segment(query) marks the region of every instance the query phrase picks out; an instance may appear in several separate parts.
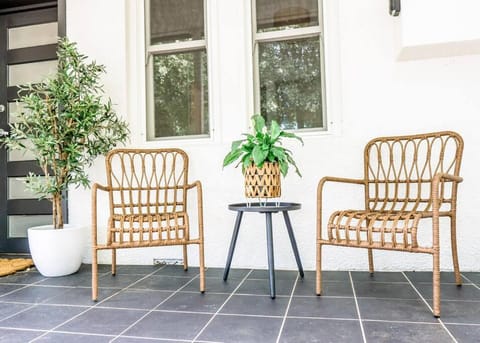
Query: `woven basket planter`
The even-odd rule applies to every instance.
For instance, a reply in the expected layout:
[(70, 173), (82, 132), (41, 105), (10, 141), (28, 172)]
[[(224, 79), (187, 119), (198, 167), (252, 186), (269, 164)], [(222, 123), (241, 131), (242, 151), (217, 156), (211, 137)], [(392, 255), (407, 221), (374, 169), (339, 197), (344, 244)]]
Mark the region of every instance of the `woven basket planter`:
[(246, 168), (245, 173), (245, 196), (248, 198), (271, 198), (280, 197), (281, 193), (281, 186), (280, 169), (278, 163), (265, 162), (261, 168), (259, 168), (253, 164)]

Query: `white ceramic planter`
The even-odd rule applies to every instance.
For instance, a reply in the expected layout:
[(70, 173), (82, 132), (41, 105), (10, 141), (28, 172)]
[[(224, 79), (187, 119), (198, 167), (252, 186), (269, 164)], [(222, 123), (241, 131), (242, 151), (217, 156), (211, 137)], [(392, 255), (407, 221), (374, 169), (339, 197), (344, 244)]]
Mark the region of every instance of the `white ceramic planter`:
[(28, 239), (30, 250), (35, 266), (42, 275), (49, 277), (65, 276), (76, 272), (80, 268), (85, 238), (84, 227), (66, 224), (63, 229), (53, 229), (53, 225), (47, 225), (28, 228)]

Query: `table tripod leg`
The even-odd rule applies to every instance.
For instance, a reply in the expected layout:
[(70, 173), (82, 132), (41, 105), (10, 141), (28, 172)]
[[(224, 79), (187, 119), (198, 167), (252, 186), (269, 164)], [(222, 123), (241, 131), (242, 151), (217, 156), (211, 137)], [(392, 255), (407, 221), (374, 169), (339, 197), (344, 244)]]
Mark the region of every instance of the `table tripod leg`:
[(242, 211), (238, 211), (232, 236), (227, 259), (226, 266), (224, 271), (223, 280), (225, 281), (227, 280), (231, 264), (233, 255), (235, 248), (238, 235), (243, 213)]
[(276, 294), (275, 285), (274, 260), (273, 242), (272, 225), (272, 216), (270, 212), (266, 212), (266, 226), (267, 242), (268, 264), (269, 270), (270, 292), (271, 299), (275, 298), (275, 292)]
[(287, 211), (282, 211), (290, 240), (291, 244), (297, 264), (300, 275), (302, 279), (304, 276), (303, 268), (301, 262), (296, 242), (291, 224), (291, 222)]

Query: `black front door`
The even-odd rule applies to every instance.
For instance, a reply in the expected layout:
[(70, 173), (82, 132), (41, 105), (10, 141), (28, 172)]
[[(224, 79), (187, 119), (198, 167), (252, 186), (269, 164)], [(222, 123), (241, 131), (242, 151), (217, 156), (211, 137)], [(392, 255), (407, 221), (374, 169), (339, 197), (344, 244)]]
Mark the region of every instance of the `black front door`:
[[(56, 72), (56, 54), (58, 30), (57, 16), (58, 12), (56, 2), (45, 2), (45, 6), (19, 7), (19, 11), (12, 10), (0, 12), (0, 127), (8, 132), (8, 124), (15, 121), (15, 113), (21, 111), (21, 104), (16, 102), (17, 97), (18, 85), (37, 82)], [(27, 228), (36, 225), (51, 224), (51, 203), (47, 200), (37, 200), (36, 196), (26, 190), (23, 180), (30, 171), (38, 173), (39, 169), (29, 153), (23, 154), (16, 151), (9, 151), (2, 147), (0, 151), (0, 252), (28, 252), (27, 233)]]

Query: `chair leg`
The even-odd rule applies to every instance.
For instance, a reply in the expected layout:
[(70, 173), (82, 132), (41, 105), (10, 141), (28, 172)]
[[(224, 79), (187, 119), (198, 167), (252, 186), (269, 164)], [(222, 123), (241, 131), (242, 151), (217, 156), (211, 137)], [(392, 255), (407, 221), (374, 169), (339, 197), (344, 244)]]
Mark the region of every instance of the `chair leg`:
[(112, 249), (112, 260), (111, 271), (113, 276), (117, 275), (116, 274), (116, 249)]
[(321, 269), (322, 269), (321, 263), (322, 245), (321, 243), (317, 243), (317, 249), (316, 278), (316, 293), (319, 297), (320, 296), (322, 291), (322, 273)]
[(434, 249), (433, 258), (433, 313), (436, 318), (440, 318), (440, 262), (439, 249)]
[(456, 219), (454, 215), (450, 220), (451, 220), (451, 244), (452, 254), (453, 264), (455, 276), (456, 285), (461, 287), (462, 283), (462, 279), (460, 273), (458, 258), (457, 248), (456, 231)]
[(199, 245), (199, 257), (200, 277), (200, 292), (203, 293), (205, 292), (205, 272), (204, 253), (204, 247), (203, 240)]
[(96, 302), (98, 299), (98, 272), (97, 249), (94, 247), (92, 251), (92, 300)]
[(187, 245), (184, 244), (183, 247), (183, 266), (185, 271), (189, 270), (188, 269), (188, 258), (187, 249)]
[(372, 276), (374, 272), (373, 253), (373, 249), (368, 248), (368, 256), (369, 268), (369, 272)]

